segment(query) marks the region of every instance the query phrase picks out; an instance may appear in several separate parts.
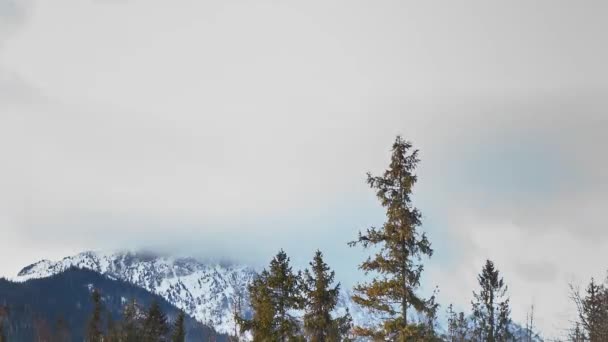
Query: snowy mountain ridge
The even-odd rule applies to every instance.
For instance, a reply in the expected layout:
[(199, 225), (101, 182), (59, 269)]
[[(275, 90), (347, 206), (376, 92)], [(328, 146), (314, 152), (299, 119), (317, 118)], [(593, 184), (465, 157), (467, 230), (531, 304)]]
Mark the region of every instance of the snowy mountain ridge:
[[(243, 299), (242, 312), (246, 317), (250, 312), (247, 297), (247, 286), (257, 274), (253, 268), (246, 266), (202, 262), (192, 258), (177, 258), (147, 254), (126, 252), (106, 253), (88, 251), (56, 261), (43, 260), (23, 268), (13, 280), (20, 281), (37, 278), (44, 278), (64, 271), (72, 267), (89, 269), (115, 279), (126, 281), (161, 296), (202, 323), (211, 326), (221, 333), (233, 333), (235, 329), (234, 305), (239, 297)], [(336, 312), (342, 315), (348, 308), (356, 324), (367, 325), (377, 322), (377, 318), (364, 311), (351, 301), (349, 291), (342, 291)]]

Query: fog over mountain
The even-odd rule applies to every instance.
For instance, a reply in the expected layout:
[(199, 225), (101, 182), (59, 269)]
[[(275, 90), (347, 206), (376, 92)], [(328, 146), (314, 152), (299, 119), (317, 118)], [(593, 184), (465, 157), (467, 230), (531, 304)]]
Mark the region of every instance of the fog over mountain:
[(14, 277), (23, 266), (42, 259), (56, 260), (88, 250), (142, 249), (178, 256), (217, 260), (227, 259), (258, 269), (283, 247), (299, 269), (305, 267), (318, 247), (347, 289), (364, 277), (356, 267), (368, 254), (345, 246), (363, 228), (382, 225), (385, 215), (365, 182), (365, 172), (381, 173), (388, 162), (390, 144), (397, 133), (412, 141), (422, 154), (413, 201), (423, 214), (423, 226), (435, 250), (422, 275), (422, 292), (428, 294), (439, 285), (439, 301), (468, 311), (477, 275), (487, 257), (495, 261), (508, 283), (514, 320), (523, 321), (531, 303), (535, 304), (538, 327), (548, 336), (560, 336), (575, 313), (568, 295), (568, 284), (606, 278), (608, 237), (603, 218), (608, 202), (608, 156), (603, 151), (608, 144), (608, 68), (607, 3), (599, 1), (577, 3), (568, 1), (450, 2), (387, 1), (375, 4), (357, 0), (286, 2), (104, 0), (0, 0), (0, 231), (1, 249), (0, 275)]

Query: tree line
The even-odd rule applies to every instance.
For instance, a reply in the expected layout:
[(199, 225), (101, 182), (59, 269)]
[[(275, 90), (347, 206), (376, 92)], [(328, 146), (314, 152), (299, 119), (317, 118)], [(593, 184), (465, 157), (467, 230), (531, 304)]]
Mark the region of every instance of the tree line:
[[(425, 233), (420, 231), (422, 213), (412, 205), (412, 189), (417, 180), (415, 171), (419, 162), (418, 151), (407, 141), (397, 136), (392, 148), (390, 165), (381, 176), (367, 175), (367, 183), (374, 190), (379, 201), (386, 212), (386, 220), (381, 227), (372, 227), (362, 232), (349, 245), (353, 247), (360, 246), (373, 252), (358, 268), (366, 274), (375, 275), (370, 281), (357, 284), (354, 288), (353, 302), (382, 316), (382, 323), (378, 326), (353, 326), (349, 312), (339, 315), (334, 314), (341, 284), (333, 285), (334, 273), (323, 260), (323, 254), (317, 250), (309, 268), (302, 272), (294, 272), (284, 251), (280, 251), (248, 288), (253, 314), (251, 319), (237, 317), (242, 333), (249, 332), (255, 341), (307, 341), (320, 342), (347, 341), (359, 339), (378, 341), (507, 341), (513, 337), (510, 330), (510, 311), (506, 285), (492, 261), (487, 261), (478, 278), (480, 290), (474, 293), (472, 304), (473, 318), (466, 317), (463, 312), (456, 313), (451, 305), (448, 310), (448, 334), (439, 334), (437, 327), (438, 304), (435, 295), (425, 299), (417, 293), (423, 268), (422, 259), (433, 255), (433, 249)], [(410, 320), (411, 313), (418, 313), (418, 319)], [(300, 317), (295, 313), (304, 311)]]
[[(361, 307), (379, 315), (381, 322), (374, 326), (369, 325), (355, 326), (349, 312), (336, 313), (341, 288), (339, 283), (334, 283), (335, 274), (324, 260), (322, 252), (317, 250), (308, 268), (303, 271), (294, 271), (284, 250), (280, 250), (270, 263), (248, 286), (248, 294), (252, 315), (245, 318), (241, 313), (240, 300), (233, 306), (237, 326), (231, 340), (238, 341), (246, 334), (257, 342), (278, 342), (297, 341), (326, 342), (364, 340), (373, 341), (420, 341), (479, 342), (534, 341), (536, 337), (533, 307), (528, 315), (525, 328), (515, 332), (516, 326), (512, 324), (507, 285), (494, 263), (488, 259), (477, 277), (479, 288), (473, 292), (470, 315), (455, 310), (451, 303), (447, 308), (447, 325), (444, 330), (438, 329), (438, 305), (435, 292), (427, 299), (419, 294), (421, 276), (424, 269), (422, 261), (432, 256), (433, 249), (425, 233), (420, 230), (422, 214), (412, 203), (412, 190), (418, 179), (415, 171), (420, 160), (411, 143), (398, 136), (394, 142), (389, 166), (380, 177), (367, 174), (367, 182), (387, 214), (383, 225), (362, 230), (348, 245), (370, 251), (370, 255), (360, 263), (359, 270), (372, 279), (354, 286), (352, 300)], [(126, 304), (121, 322), (106, 321), (107, 328), (103, 328), (103, 307), (100, 294), (94, 290), (92, 297), (94, 307), (87, 329), (87, 342), (126, 341), (185, 341), (183, 311), (171, 325), (156, 302), (145, 311), (132, 302)], [(576, 305), (578, 316), (572, 327), (565, 328), (568, 333), (567, 342), (608, 342), (608, 286), (592, 280), (583, 293), (571, 286), (572, 299)], [(0, 322), (6, 313), (0, 309)], [(1, 328), (0, 324), (0, 342), (4, 342)]]
[(125, 305), (121, 319), (118, 321), (114, 322), (109, 314), (104, 321), (104, 310), (101, 295), (97, 290), (93, 290), (92, 295), (92, 300), (94, 305), (92, 314), (88, 322), (86, 332), (86, 342), (163, 342), (167, 341), (176, 342), (185, 342), (186, 335), (185, 324), (185, 313), (181, 310), (174, 321), (170, 323), (165, 315), (156, 301), (152, 302), (146, 311), (142, 308), (133, 300)]
[[(412, 203), (412, 190), (418, 179), (415, 171), (420, 161), (419, 152), (411, 143), (398, 136), (392, 146), (389, 166), (380, 177), (367, 174), (367, 183), (374, 192), (386, 214), (386, 221), (380, 227), (371, 227), (359, 233), (356, 239), (348, 244), (352, 247), (359, 246), (372, 252), (359, 266), (359, 270), (372, 276), (370, 281), (355, 285), (352, 300), (358, 305), (382, 316), (381, 323), (376, 326), (353, 326), (350, 314), (335, 315), (334, 311), (341, 285), (331, 286), (334, 274), (323, 260), (321, 251), (317, 251), (309, 269), (302, 273), (292, 271), (287, 255), (281, 250), (248, 289), (254, 314), (249, 320), (238, 317), (242, 332), (251, 332), (254, 341), (347, 341), (358, 339), (377, 341), (421, 341), (480, 342), (533, 341), (539, 338), (534, 326), (534, 307), (528, 312), (525, 328), (512, 324), (508, 287), (492, 260), (487, 260), (477, 278), (479, 289), (473, 292), (470, 315), (456, 311), (451, 303), (447, 308), (447, 327), (440, 333), (437, 328), (438, 305), (435, 292), (427, 299), (418, 294), (423, 267), (422, 260), (432, 256), (433, 250), (425, 233), (420, 231), (422, 214)], [(572, 297), (577, 307), (578, 316), (572, 328), (566, 328), (568, 334), (567, 341), (580, 342), (608, 342), (608, 286), (599, 284), (592, 280), (584, 294), (573, 288)], [(300, 318), (294, 313), (304, 311)]]

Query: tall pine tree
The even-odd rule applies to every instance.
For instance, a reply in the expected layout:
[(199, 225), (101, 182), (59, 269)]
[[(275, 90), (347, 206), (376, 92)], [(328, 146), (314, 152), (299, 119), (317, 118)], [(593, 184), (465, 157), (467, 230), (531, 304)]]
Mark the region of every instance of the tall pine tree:
[(474, 292), (474, 300), (472, 303), (472, 307), (475, 329), (475, 336), (479, 341), (490, 342), (503, 342), (511, 338), (511, 333), (509, 329), (510, 321), (510, 314), (509, 299), (507, 296), (507, 287), (499, 272), (495, 267), (492, 261), (487, 260), (481, 272), (478, 276), (478, 282), (481, 288), (478, 294)]
[(382, 326), (377, 329), (355, 327), (356, 335), (394, 341), (403, 341), (414, 338), (415, 331), (408, 324), (408, 309), (413, 308), (420, 313), (426, 311), (426, 301), (417, 295), (416, 291), (420, 284), (420, 278), (423, 267), (420, 262), (423, 256), (431, 256), (433, 251), (425, 234), (418, 231), (421, 224), (421, 213), (413, 206), (411, 201), (412, 189), (418, 178), (414, 173), (419, 162), (418, 150), (413, 149), (412, 144), (398, 136), (393, 144), (391, 161), (388, 169), (379, 178), (368, 174), (367, 184), (376, 191), (377, 198), (386, 211), (386, 221), (380, 228), (370, 227), (364, 233), (360, 232), (357, 240), (349, 243), (350, 246), (361, 245), (365, 248), (371, 248), (377, 252), (358, 267), (366, 273), (373, 273), (379, 275), (370, 282), (356, 285), (353, 300), (358, 304), (369, 309), (383, 313), (386, 318)]
[(100, 293), (95, 289), (94, 289), (91, 295), (92, 300), (93, 304), (93, 312), (89, 320), (87, 328), (86, 341), (89, 342), (103, 342), (102, 321), (102, 310), (103, 310)]
[(332, 285), (334, 280), (335, 274), (323, 260), (323, 255), (320, 251), (316, 251), (313, 261), (310, 263), (311, 269), (304, 272), (303, 283), (306, 311), (304, 318), (304, 328), (310, 342), (338, 342), (343, 340), (343, 337), (347, 335), (352, 321), (348, 313), (340, 317), (332, 318), (332, 312), (336, 306), (339, 298), (340, 284)]

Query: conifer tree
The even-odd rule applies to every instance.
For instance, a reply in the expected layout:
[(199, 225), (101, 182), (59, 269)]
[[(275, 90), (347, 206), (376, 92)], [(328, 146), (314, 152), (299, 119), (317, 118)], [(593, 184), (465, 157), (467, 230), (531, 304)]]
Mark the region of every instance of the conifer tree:
[(468, 342), (470, 333), (469, 323), (463, 312), (454, 312), (453, 305), (449, 304), (447, 312), (447, 338), (448, 342)]
[(240, 342), (240, 331), (239, 326), (241, 322), (240, 322), (239, 318), (241, 314), (242, 310), (243, 296), (243, 292), (241, 288), (238, 284), (233, 284), (235, 291), (232, 302), (233, 316), (235, 318), (235, 322), (233, 335), (229, 339), (230, 342)]
[(162, 311), (158, 302), (154, 301), (151, 305), (146, 315), (143, 327), (143, 332), (144, 340), (148, 342), (165, 341), (166, 336), (169, 330), (167, 319), (165, 315)]
[(350, 329), (350, 325), (351, 319), (348, 313), (341, 317), (333, 318), (332, 313), (338, 302), (340, 288), (340, 284), (332, 285), (334, 280), (335, 274), (323, 260), (323, 254), (317, 250), (313, 260), (310, 264), (311, 270), (305, 270), (303, 284), (306, 312), (304, 316), (304, 328), (311, 342), (340, 342)]
[(172, 342), (185, 342), (185, 328), (184, 324), (185, 318), (185, 314), (181, 309), (173, 325)]
[(526, 315), (526, 341), (528, 342), (532, 342), (535, 334), (534, 319), (534, 305), (532, 304), (530, 308), (530, 313), (529, 311)]
[(99, 292), (95, 289), (93, 291), (91, 296), (93, 304), (93, 312), (91, 317), (88, 323), (87, 330), (87, 342), (103, 342), (102, 321), (102, 307), (101, 296)]
[(141, 337), (141, 323), (137, 316), (138, 314), (138, 309), (135, 300), (131, 300), (130, 302), (126, 304), (123, 310), (122, 324), (121, 331), (122, 341), (127, 342), (136, 342), (140, 341)]
[(297, 321), (289, 312), (291, 309), (303, 309), (303, 300), (300, 289), (301, 275), (293, 272), (292, 268), (289, 264), (290, 260), (284, 251), (280, 250), (270, 264), (269, 276), (267, 280), (267, 284), (273, 297), (273, 302), (275, 306), (276, 315), (275, 322), (277, 326), (279, 341), (284, 342), (296, 336), (299, 329)]
[(269, 274), (267, 270), (263, 270), (252, 282), (248, 287), (250, 302), (253, 313), (253, 317), (249, 320), (239, 316), (237, 320), (240, 326), (241, 332), (250, 331), (254, 341), (268, 341), (276, 338), (275, 329), (273, 322), (276, 314), (270, 290), (267, 285), (267, 281)]
[(581, 323), (577, 322), (574, 329), (570, 332), (569, 337), (569, 341), (574, 342), (583, 342), (588, 341), (583, 331), (583, 329), (581, 329), (580, 324)]
[(428, 342), (435, 341), (441, 341), (440, 335), (437, 333), (438, 323), (438, 311), (440, 306), (438, 302), (437, 304), (436, 298), (439, 291), (437, 287), (433, 293), (433, 294), (426, 302), (426, 306), (424, 314), (426, 321), (421, 328), (424, 328), (424, 340)]
[(499, 272), (495, 267), (492, 261), (487, 260), (480, 275), (478, 275), (478, 282), (481, 288), (479, 293), (474, 293), (474, 300), (472, 303), (472, 308), (475, 326), (475, 334), (479, 341), (490, 342), (501, 342), (506, 341), (511, 337), (511, 333), (509, 329), (510, 319), (510, 313), (509, 300), (506, 294), (507, 288), (502, 277), (501, 278)]
[(608, 290), (604, 285), (596, 283), (592, 278), (586, 289), (585, 296), (581, 298), (581, 295), (573, 290), (573, 298), (577, 307), (580, 325), (581, 331), (590, 342), (605, 341), (608, 339)]
[(357, 240), (349, 243), (350, 246), (360, 245), (374, 250), (375, 254), (362, 263), (359, 268), (366, 273), (373, 273), (379, 275), (370, 282), (357, 285), (354, 289), (355, 293), (353, 300), (359, 305), (383, 314), (387, 318), (379, 329), (356, 327), (354, 332), (358, 335), (394, 341), (404, 341), (412, 338), (415, 331), (408, 326), (408, 310), (412, 308), (419, 312), (426, 311), (426, 301), (416, 294), (423, 268), (420, 262), (423, 256), (431, 256), (433, 251), (425, 234), (418, 231), (421, 224), (421, 213), (413, 206), (411, 201), (412, 189), (418, 178), (414, 173), (419, 162), (418, 150), (414, 150), (412, 144), (398, 136), (393, 144), (391, 161), (389, 166), (382, 176), (374, 177), (368, 174), (367, 184), (376, 191), (376, 195), (386, 212), (386, 221), (380, 228), (370, 227), (364, 233), (360, 232)]
[(292, 341), (298, 339), (299, 326), (296, 318), (291, 315), (290, 310), (303, 308), (303, 299), (301, 295), (301, 275), (294, 273), (289, 263), (289, 259), (284, 251), (280, 250), (270, 263), (269, 270), (265, 270), (250, 284), (249, 290), (251, 305), (254, 312), (252, 320), (239, 319), (242, 331), (251, 331), (255, 341)]

